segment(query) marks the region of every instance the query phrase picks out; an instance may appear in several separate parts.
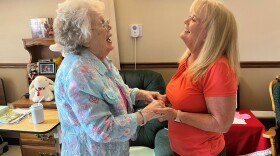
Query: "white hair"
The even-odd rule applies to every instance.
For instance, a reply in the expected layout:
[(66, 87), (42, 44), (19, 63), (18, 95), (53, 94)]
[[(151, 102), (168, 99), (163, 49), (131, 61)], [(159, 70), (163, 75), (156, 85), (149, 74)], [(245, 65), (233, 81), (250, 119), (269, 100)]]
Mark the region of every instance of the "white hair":
[(74, 53), (74, 54), (78, 53), (81, 48), (88, 44), (91, 38), (91, 32), (93, 28), (92, 26), (96, 24), (99, 20), (100, 16), (104, 16), (104, 3), (98, 0), (67, 0), (64, 2), (59, 4), (56, 11), (57, 15), (54, 21), (54, 28), (55, 42), (63, 46), (63, 53), (67, 54), (70, 53)]

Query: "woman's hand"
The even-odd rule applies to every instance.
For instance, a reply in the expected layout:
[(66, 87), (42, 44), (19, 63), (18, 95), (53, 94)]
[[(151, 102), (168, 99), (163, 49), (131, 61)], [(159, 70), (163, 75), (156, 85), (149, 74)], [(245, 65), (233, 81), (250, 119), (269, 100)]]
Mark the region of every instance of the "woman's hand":
[(160, 100), (153, 100), (152, 102), (145, 107), (142, 111), (143, 112), (145, 117), (147, 120), (148, 121), (155, 118), (158, 118), (158, 116), (154, 111), (154, 109), (159, 108), (164, 108), (165, 106), (165, 104)]
[(169, 107), (164, 107), (166, 108), (155, 108), (154, 111), (158, 116), (158, 120), (162, 122), (163, 121), (168, 120), (172, 119), (170, 120), (174, 120), (176, 118), (177, 114), (177, 110), (174, 109)]
[(146, 104), (150, 103), (154, 100), (161, 100), (163, 97), (163, 95), (162, 95), (158, 92), (143, 90), (139, 90), (136, 95), (136, 99), (139, 100), (144, 100)]
[(158, 98), (158, 100), (160, 100), (164, 102), (166, 106), (167, 105), (171, 105), (170, 102), (167, 97), (165, 93), (164, 95), (160, 95)]

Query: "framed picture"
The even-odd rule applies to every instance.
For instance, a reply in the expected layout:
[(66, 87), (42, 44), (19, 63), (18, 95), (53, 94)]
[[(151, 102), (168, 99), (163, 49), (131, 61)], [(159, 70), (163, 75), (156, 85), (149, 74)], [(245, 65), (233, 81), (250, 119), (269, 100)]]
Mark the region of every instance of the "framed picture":
[(38, 62), (52, 62), (51, 59), (38, 59)]
[(54, 75), (56, 72), (56, 66), (55, 62), (38, 62), (39, 70), (39, 75)]
[(32, 36), (32, 38), (48, 38), (53, 37), (53, 19), (51, 18), (33, 18), (31, 19), (30, 20), (30, 24)]
[(37, 63), (28, 63), (27, 66), (27, 71), (29, 79), (32, 80), (38, 75), (38, 68)]

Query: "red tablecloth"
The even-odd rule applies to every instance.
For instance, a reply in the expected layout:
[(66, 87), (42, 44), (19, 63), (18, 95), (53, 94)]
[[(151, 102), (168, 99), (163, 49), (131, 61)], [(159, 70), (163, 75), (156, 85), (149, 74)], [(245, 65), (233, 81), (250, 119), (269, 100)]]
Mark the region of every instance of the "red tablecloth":
[(247, 110), (240, 110), (239, 113), (242, 114), (248, 114), (252, 117), (249, 119), (245, 119), (246, 124), (232, 124), (232, 125), (228, 132), (224, 134), (226, 146), (227, 154), (227, 156), (234, 156), (252, 153), (258, 151), (266, 150), (266, 149), (270, 148), (270, 144), (268, 139), (264, 138), (261, 134), (266, 131), (266, 130), (263, 124), (255, 117), (251, 111)]

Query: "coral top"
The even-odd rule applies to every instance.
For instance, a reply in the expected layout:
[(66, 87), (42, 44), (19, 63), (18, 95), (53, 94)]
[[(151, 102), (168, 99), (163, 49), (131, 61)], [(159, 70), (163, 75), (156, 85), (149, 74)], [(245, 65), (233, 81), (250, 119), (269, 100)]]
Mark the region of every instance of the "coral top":
[[(185, 72), (187, 69), (185, 61), (180, 64), (177, 72), (172, 78), (170, 82), (167, 86), (166, 93), (169, 100), (173, 108), (178, 109), (182, 111), (197, 113), (207, 113), (207, 108), (205, 100), (205, 97), (210, 96), (235, 96), (237, 91), (237, 87), (235, 74), (231, 69), (226, 58), (225, 57), (221, 57), (210, 66), (208, 68), (203, 78), (194, 84), (191, 83), (190, 79), (187, 78)], [(171, 120), (169, 122), (169, 137), (172, 150), (182, 156), (194, 156), (198, 155), (209, 156), (215, 156), (219, 154), (225, 145), (224, 138), (222, 133), (212, 132), (208, 132), (191, 126), (183, 123), (178, 123)]]

